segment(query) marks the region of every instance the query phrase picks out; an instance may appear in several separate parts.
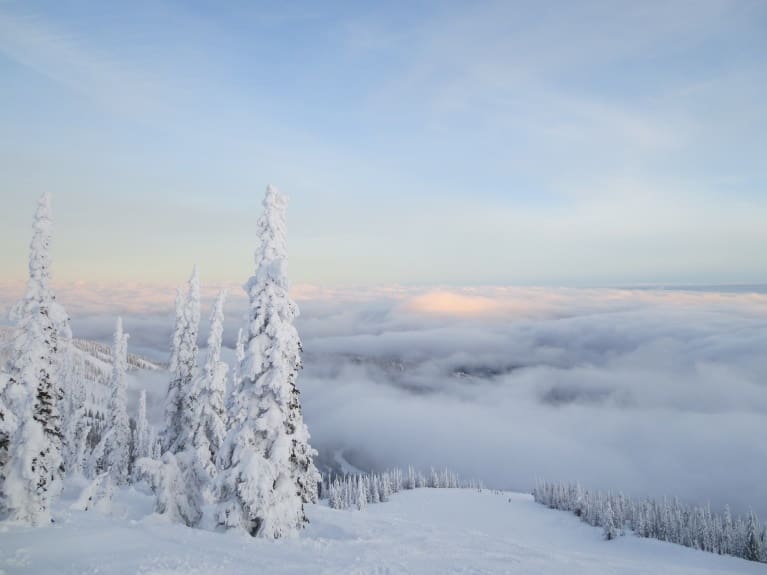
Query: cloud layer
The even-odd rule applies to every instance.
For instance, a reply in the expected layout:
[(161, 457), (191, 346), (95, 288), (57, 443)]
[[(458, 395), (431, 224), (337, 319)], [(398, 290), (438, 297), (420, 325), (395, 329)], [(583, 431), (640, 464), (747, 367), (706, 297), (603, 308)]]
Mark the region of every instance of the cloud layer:
[[(375, 290), (332, 290), (300, 285), (293, 292), (303, 312), (298, 322), (305, 349), (305, 368), (300, 378), (305, 415), (316, 446), (326, 452), (342, 448), (359, 464), (384, 467), (393, 465), (448, 466), (495, 487), (529, 490), (536, 478), (579, 480), (591, 487), (626, 491), (634, 495), (671, 495), (719, 506), (729, 503), (741, 511), (751, 506), (767, 516), (767, 444), (764, 440), (767, 404), (767, 295), (750, 289), (710, 290), (511, 288), (424, 289), (397, 287)], [(172, 318), (173, 289), (157, 286), (123, 293), (62, 286), (58, 297), (72, 313), (75, 335), (108, 341), (115, 314), (124, 314), (133, 349), (160, 360), (167, 357)], [(226, 339), (230, 348), (245, 311), (245, 298), (235, 288), (227, 306)], [(160, 405), (164, 383), (156, 377), (147, 382)], [(205, 306), (216, 290), (205, 290)]]
[(765, 514), (767, 495), (762, 479), (767, 471), (767, 448), (761, 439), (767, 420), (767, 358), (767, 297), (761, 294), (690, 291), (624, 290), (491, 289), (431, 292), (389, 300), (373, 299), (368, 303), (338, 302), (321, 306), (322, 316), (306, 301), (309, 317), (303, 319), (307, 369), (301, 378), (306, 416), (319, 446), (343, 446), (365, 455), (366, 461), (380, 465), (403, 464), (448, 465), (497, 486), (528, 490), (537, 477), (581, 480), (584, 484), (605, 489), (621, 489), (634, 494), (674, 495), (717, 505), (732, 504), (744, 510), (750, 504)]

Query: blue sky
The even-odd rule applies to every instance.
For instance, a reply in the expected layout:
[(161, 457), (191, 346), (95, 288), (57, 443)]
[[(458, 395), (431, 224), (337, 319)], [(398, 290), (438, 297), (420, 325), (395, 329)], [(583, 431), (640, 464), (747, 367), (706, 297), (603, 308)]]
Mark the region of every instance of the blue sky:
[(291, 275), (294, 281), (324, 284), (531, 284), (720, 283), (767, 282), (767, 109), (767, 6), (764, 2), (699, 0), (692, 2), (421, 2), (383, 3), (135, 2), (0, 2), (0, 169), (3, 173), (0, 265), (6, 278), (23, 278), (29, 222), (37, 194), (52, 192), (56, 214), (56, 276), (64, 280), (181, 281), (195, 262), (209, 281), (239, 281), (250, 273), (260, 198), (266, 183), (274, 183), (290, 195)]

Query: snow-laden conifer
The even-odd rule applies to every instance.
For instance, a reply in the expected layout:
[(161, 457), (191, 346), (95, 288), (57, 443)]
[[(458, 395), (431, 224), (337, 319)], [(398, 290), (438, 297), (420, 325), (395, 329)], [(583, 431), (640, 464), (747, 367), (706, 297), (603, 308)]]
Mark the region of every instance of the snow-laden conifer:
[(102, 439), (103, 468), (109, 471), (115, 484), (120, 485), (126, 484), (130, 477), (130, 455), (131, 433), (126, 403), (125, 377), (127, 366), (127, 347), (128, 335), (123, 333), (122, 319), (118, 317), (115, 330), (112, 357), (112, 372), (109, 384), (110, 388), (110, 394), (107, 414), (108, 418), (107, 422), (108, 428)]
[(231, 371), (232, 376), (231, 381), (231, 389), (227, 401), (226, 418), (227, 432), (233, 427), (242, 423), (245, 418), (245, 407), (241, 399), (241, 390), (243, 381), (240, 375), (240, 367), (244, 364), (245, 352), (246, 335), (243, 329), (239, 327), (235, 347), (235, 360), (233, 368)]
[(362, 510), (366, 508), (368, 500), (365, 478), (362, 475), (357, 477), (356, 485), (357, 489), (356, 494), (356, 505), (358, 510)]
[(46, 193), (40, 198), (35, 215), (29, 255), (29, 278), (24, 296), (13, 308), (10, 316), (16, 324), (10, 348), (11, 354), (7, 368), (7, 375), (2, 384), (4, 410), (0, 432), (0, 462), (4, 467), (0, 471), (2, 506), (12, 518), (33, 524), (44, 524), (50, 521), (50, 503), (60, 490), (63, 465), (61, 452), (62, 428), (60, 413), (63, 392), (60, 377), (62, 346), (71, 336), (67, 315), (56, 301), (50, 287), (51, 269), (50, 249), (52, 229), (50, 198)]
[(303, 420), (296, 380), (301, 365), (299, 337), (293, 323), (298, 313), (297, 305), (288, 296), (286, 227), (285, 218), (286, 199), (276, 188), (269, 186), (263, 204), (264, 211), (258, 222), (260, 244), (256, 256), (256, 271), (246, 285), (249, 301), (249, 320), (244, 358), (240, 367), (236, 401), (238, 410), (220, 453), (218, 522), (223, 526), (243, 528), (252, 535), (275, 538), (297, 531), (307, 522), (302, 502), (316, 499), (316, 487), (319, 477), (312, 459), (316, 452), (309, 446), (309, 434)]
[(225, 400), (228, 365), (221, 360), (221, 352), (223, 333), (223, 308), (227, 292), (221, 291), (214, 303), (210, 318), (210, 331), (207, 343), (208, 345), (206, 362), (201, 374), (194, 383), (196, 388), (192, 393), (197, 398), (198, 412), (195, 417), (196, 425), (192, 441), (197, 459), (198, 472), (205, 476), (202, 480), (206, 483), (215, 476), (217, 455), (226, 434), (226, 415)]
[(197, 370), (197, 339), (200, 315), (200, 291), (198, 270), (195, 266), (188, 282), (188, 290), (186, 296), (178, 289), (176, 299), (176, 319), (173, 337), (170, 365), (171, 379), (166, 400), (165, 423), (163, 434), (164, 449), (175, 453), (181, 451), (190, 443), (195, 425), (193, 418), (197, 410), (197, 397), (190, 392)]
[[(65, 379), (64, 414), (62, 418), (63, 432), (63, 459), (67, 475), (82, 476), (88, 455), (88, 437), (91, 427), (87, 413), (86, 404), (86, 387), (82, 376), (75, 368), (72, 361), (66, 361), (66, 374)], [(70, 352), (65, 357), (71, 360), (71, 347), (69, 347)]]
[(9, 386), (10, 377), (7, 373), (0, 371), (0, 516), (4, 515), (6, 511), (6, 499), (4, 494), (5, 474), (5, 468), (8, 462), (10, 440), (17, 426), (17, 417), (10, 408), (9, 403), (6, 399), (6, 390)]
[(137, 460), (138, 473), (149, 480), (156, 497), (155, 512), (167, 516), (171, 521), (184, 523), (189, 526), (197, 526), (202, 517), (202, 507), (203, 503), (200, 490), (196, 484), (196, 478), (192, 472), (194, 465), (190, 458), (192, 452), (190, 448), (178, 454), (165, 451), (160, 460), (145, 458)]
[(605, 503), (603, 509), (603, 532), (605, 539), (610, 540), (615, 539), (618, 534), (618, 530), (611, 502), (609, 499)]
[(151, 429), (147, 417), (146, 390), (142, 389), (139, 396), (137, 416), (136, 419), (136, 431), (135, 454), (136, 458), (152, 457), (152, 438)]
[(742, 554), (743, 557), (751, 561), (760, 561), (762, 558), (762, 542), (760, 538), (760, 534), (759, 523), (754, 512), (750, 511), (747, 519), (746, 526), (745, 542)]

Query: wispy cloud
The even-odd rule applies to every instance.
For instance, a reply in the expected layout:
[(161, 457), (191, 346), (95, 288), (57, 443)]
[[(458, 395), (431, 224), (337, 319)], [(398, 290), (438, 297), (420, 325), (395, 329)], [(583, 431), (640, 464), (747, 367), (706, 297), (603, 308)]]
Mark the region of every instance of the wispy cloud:
[(143, 114), (157, 109), (157, 98), (161, 90), (161, 79), (145, 69), (135, 68), (104, 51), (102, 46), (89, 45), (86, 39), (42, 16), (29, 13), (17, 14), (0, 6), (0, 54), (17, 63), (46, 76), (55, 82), (101, 105), (117, 111)]

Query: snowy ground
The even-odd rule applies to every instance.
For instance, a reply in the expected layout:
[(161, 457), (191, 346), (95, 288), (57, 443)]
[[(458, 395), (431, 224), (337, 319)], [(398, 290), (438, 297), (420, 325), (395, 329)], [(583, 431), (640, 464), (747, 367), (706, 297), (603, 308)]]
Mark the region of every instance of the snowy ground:
[(654, 574), (767, 573), (767, 565), (695, 551), (670, 544), (628, 536), (612, 542), (602, 541), (600, 530), (587, 526), (568, 513), (553, 511), (533, 502), (529, 495), (441, 489), (423, 489), (396, 494), (390, 502), (371, 506), (363, 511), (335, 511), (323, 505), (309, 506), (310, 525), (298, 538), (274, 542), (253, 539), (236, 533), (220, 534), (168, 524), (151, 514), (152, 498), (133, 490), (118, 494), (111, 517), (94, 512), (71, 512), (66, 496), (60, 503), (55, 526), (35, 530), (15, 525), (0, 524), (0, 572), (6, 574), (139, 574), (150, 575), (285, 574), (401, 574), (482, 574), (486, 573), (535, 574)]

